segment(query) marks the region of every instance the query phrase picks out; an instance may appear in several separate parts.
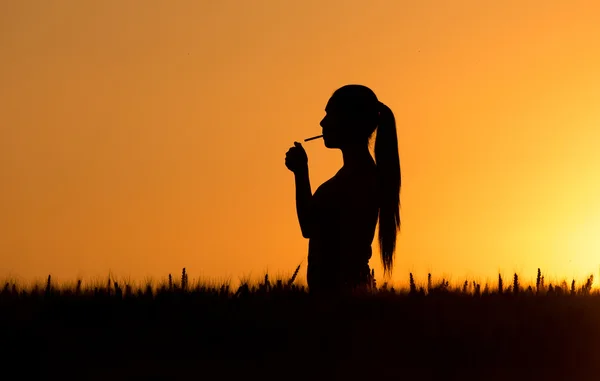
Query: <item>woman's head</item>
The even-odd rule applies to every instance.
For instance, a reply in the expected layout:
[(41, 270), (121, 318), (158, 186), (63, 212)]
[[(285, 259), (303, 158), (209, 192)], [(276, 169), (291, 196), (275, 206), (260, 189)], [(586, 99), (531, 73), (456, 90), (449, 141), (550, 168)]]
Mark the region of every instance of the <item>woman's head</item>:
[(366, 86), (358, 85), (347, 85), (336, 90), (329, 100), (325, 109), (326, 114), (320, 123), (323, 129), (323, 136), (326, 147), (331, 148), (341, 148), (350, 145), (367, 143), (378, 124), (380, 104), (374, 92)]

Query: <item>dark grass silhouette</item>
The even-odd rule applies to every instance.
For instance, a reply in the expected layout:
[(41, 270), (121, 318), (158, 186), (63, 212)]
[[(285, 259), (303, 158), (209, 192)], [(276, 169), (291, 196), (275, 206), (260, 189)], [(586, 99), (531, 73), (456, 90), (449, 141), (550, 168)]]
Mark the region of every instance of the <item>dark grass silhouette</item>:
[(291, 278), (273, 280), (267, 275), (258, 283), (243, 282), (238, 286), (190, 282), (185, 269), (180, 276), (158, 285), (133, 286), (110, 279), (103, 284), (56, 286), (50, 276), (45, 284), (26, 289), (7, 281), (0, 290), (0, 317), (3, 372), (15, 370), (20, 378), (45, 379), (190, 379), (256, 377), (263, 379), (379, 379), (390, 376), (394, 379), (555, 380), (594, 378), (600, 368), (597, 361), (600, 338), (600, 294), (592, 289), (593, 277), (578, 286), (575, 282), (545, 285), (540, 272), (534, 287), (522, 285), (515, 274), (513, 284), (504, 289), (500, 275), (497, 285), (483, 285), (470, 281), (453, 286), (446, 280), (434, 282), (429, 274), (427, 285), (416, 284), (411, 273), (409, 288), (395, 288), (385, 283), (378, 288), (372, 287), (335, 299), (320, 298), (309, 294), (305, 286), (295, 283), (299, 267)]

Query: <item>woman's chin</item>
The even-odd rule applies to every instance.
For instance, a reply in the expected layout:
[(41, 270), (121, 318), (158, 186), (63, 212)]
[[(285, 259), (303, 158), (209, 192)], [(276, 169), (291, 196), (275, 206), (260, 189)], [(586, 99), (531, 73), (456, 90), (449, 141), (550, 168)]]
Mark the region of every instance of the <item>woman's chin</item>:
[(325, 147), (330, 148), (337, 148), (337, 146), (332, 141), (327, 139), (323, 139), (324, 141), (324, 143)]

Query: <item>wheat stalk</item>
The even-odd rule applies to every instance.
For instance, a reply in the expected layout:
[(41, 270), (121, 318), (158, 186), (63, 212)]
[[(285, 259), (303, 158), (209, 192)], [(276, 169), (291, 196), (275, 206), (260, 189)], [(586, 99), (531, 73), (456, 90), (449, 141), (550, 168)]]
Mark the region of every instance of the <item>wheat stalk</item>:
[(297, 267), (295, 271), (292, 276), (288, 282), (288, 286), (291, 286), (295, 280), (299, 272), (301, 266), (301, 262)]

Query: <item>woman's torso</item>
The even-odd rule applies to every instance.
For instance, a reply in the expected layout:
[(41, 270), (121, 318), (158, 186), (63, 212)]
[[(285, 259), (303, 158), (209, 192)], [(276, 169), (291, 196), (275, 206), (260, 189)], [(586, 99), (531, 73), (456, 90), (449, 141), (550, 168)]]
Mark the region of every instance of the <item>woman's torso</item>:
[(371, 245), (373, 241), (378, 213), (375, 164), (353, 169), (343, 168), (333, 177), (321, 185), (316, 191), (312, 199), (313, 217), (313, 227), (309, 243), (308, 268), (309, 287), (313, 288), (327, 284), (331, 285), (345, 283), (355, 284), (365, 282), (369, 271), (368, 262), (372, 253)]

